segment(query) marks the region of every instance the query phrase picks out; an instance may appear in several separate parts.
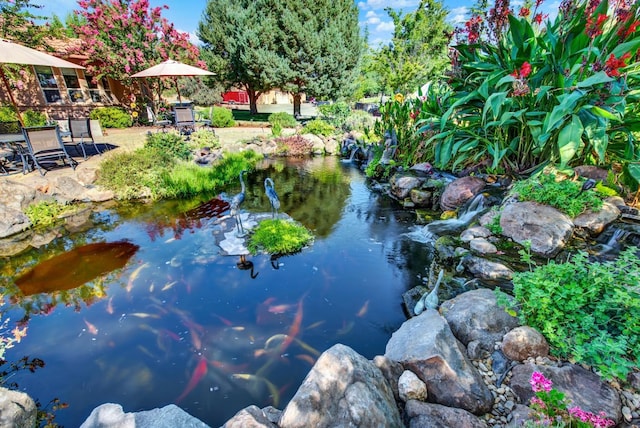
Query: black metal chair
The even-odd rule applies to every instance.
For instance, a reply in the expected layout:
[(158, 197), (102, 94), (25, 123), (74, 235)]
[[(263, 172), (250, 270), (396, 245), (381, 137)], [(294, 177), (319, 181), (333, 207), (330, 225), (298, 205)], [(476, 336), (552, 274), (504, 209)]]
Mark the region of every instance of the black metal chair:
[(162, 119), (158, 119), (151, 107), (147, 105), (146, 110), (147, 108), (147, 113), (148, 119), (150, 123), (151, 124), (164, 132), (166, 132), (166, 127), (171, 125), (173, 121)]
[(0, 174), (5, 175), (21, 171), (24, 173), (28, 172), (28, 166), (26, 153), (26, 149), (24, 145), (24, 139), (20, 122), (18, 121), (12, 121), (8, 122), (0, 122)]
[[(98, 154), (102, 154), (97, 145), (92, 135), (89, 118), (75, 119), (69, 118), (68, 122), (71, 140), (71, 144), (81, 148), (84, 160), (86, 160), (87, 156), (85, 148), (85, 144), (92, 144)], [(75, 143), (77, 139), (81, 139), (79, 143)]]
[(175, 119), (175, 126), (177, 131), (182, 135), (189, 135), (196, 130), (195, 129), (196, 123), (194, 113), (192, 108), (188, 107), (174, 107)]
[(59, 127), (57, 126), (51, 126), (24, 128), (22, 130), (27, 147), (28, 152), (27, 154), (34, 166), (37, 167), (43, 177), (48, 169), (44, 169), (43, 162), (56, 162), (61, 159), (65, 165), (68, 162), (72, 169), (76, 168), (77, 162), (71, 158), (66, 149), (61, 137)]

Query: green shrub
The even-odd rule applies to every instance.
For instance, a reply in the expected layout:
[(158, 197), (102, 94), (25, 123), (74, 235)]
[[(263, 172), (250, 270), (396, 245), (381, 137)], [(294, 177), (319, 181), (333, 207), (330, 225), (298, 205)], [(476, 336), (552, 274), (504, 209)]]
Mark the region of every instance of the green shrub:
[(46, 115), (44, 113), (31, 110), (25, 110), (22, 114), (24, 125), (26, 127), (35, 127), (42, 126), (46, 125), (48, 120)]
[(189, 197), (202, 193), (207, 193), (214, 192), (234, 181), (242, 170), (254, 170), (256, 162), (264, 157), (250, 150), (246, 150), (238, 153), (228, 154), (219, 162), (211, 168), (197, 165), (193, 163), (180, 162), (175, 167), (163, 174), (162, 181), (163, 192), (166, 197), (182, 198)]
[(11, 106), (0, 106), (0, 122), (10, 122), (17, 121), (18, 117), (16, 113), (14, 108)]
[(326, 136), (332, 135), (335, 131), (335, 127), (331, 125), (325, 121), (321, 119), (315, 119), (308, 122), (302, 129), (302, 133), (310, 133), (315, 135)]
[(220, 142), (218, 137), (210, 130), (205, 129), (201, 129), (194, 132), (190, 135), (190, 139), (189, 143), (190, 147), (197, 149), (206, 147), (213, 148), (220, 148)]
[(185, 160), (191, 158), (191, 149), (181, 136), (176, 133), (170, 132), (157, 132), (148, 134), (143, 148), (154, 149), (163, 152), (175, 158)]
[(279, 124), (283, 128), (292, 128), (297, 127), (298, 123), (294, 117), (290, 113), (284, 112), (276, 112), (269, 115), (268, 120), (271, 125)]
[(556, 180), (555, 174), (539, 174), (526, 180), (518, 181), (512, 189), (512, 193), (517, 193), (520, 201), (533, 201), (552, 206), (573, 218), (577, 216), (588, 209), (595, 211), (599, 211), (602, 207), (602, 200), (593, 190), (581, 192), (582, 183), (569, 180)]
[(222, 107), (218, 107), (214, 106), (212, 111), (211, 120), (212, 126), (217, 128), (234, 127), (236, 124), (233, 115), (232, 111), (226, 108)]
[(351, 109), (348, 103), (342, 101), (318, 106), (318, 110), (322, 117), (326, 121), (337, 128), (344, 129), (345, 125), (347, 119), (351, 113)]
[(102, 128), (126, 128), (131, 126), (133, 122), (131, 115), (124, 109), (120, 107), (99, 107), (92, 110), (90, 114), (90, 118), (99, 121)]
[(165, 151), (146, 148), (142, 148), (132, 152), (116, 153), (101, 162), (97, 183), (113, 191), (118, 199), (131, 199), (146, 198), (159, 199), (165, 196), (162, 177), (175, 163), (175, 158)]
[(376, 122), (376, 118), (368, 112), (361, 110), (353, 110), (346, 118), (343, 126), (343, 130), (347, 132), (355, 130), (365, 132), (365, 130), (372, 129)]
[(292, 221), (279, 219), (262, 220), (255, 229), (251, 233), (247, 247), (252, 254), (256, 254), (261, 251), (274, 255), (281, 255), (294, 253), (300, 251), (303, 247), (311, 242), (313, 238), (311, 232), (301, 225)]
[(53, 225), (60, 216), (64, 214), (76, 211), (76, 207), (69, 205), (64, 205), (52, 200), (47, 201), (43, 201), (30, 205), (25, 209), (25, 213), (34, 227), (41, 227), (45, 228)]
[[(521, 321), (541, 332), (549, 342), (552, 356), (590, 365), (603, 377), (607, 379), (614, 377), (624, 379), (640, 362), (640, 261), (636, 254), (639, 248), (631, 247), (621, 253), (618, 259), (612, 262), (591, 262), (585, 252), (579, 252), (567, 263), (557, 264), (553, 261), (546, 265), (537, 267), (529, 272), (515, 273), (513, 278), (515, 302), (511, 309), (519, 308)], [(506, 305), (506, 299), (498, 293), (500, 302)]]

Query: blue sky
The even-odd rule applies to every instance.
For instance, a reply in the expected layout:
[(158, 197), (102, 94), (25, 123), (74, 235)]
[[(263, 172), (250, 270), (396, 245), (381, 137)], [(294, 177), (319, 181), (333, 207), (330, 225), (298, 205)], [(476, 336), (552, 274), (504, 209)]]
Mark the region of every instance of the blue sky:
[[(393, 23), (384, 9), (388, 7), (392, 7), (397, 10), (401, 10), (405, 13), (414, 11), (419, 4), (419, 0), (355, 0), (359, 10), (359, 21), (361, 28), (367, 27), (369, 31), (369, 45), (375, 47), (389, 40), (393, 29)], [(176, 28), (192, 35), (192, 40), (197, 41), (195, 35), (198, 24), (207, 1), (203, 0), (149, 0), (152, 6), (161, 6), (165, 4), (169, 6), (169, 10), (164, 10), (162, 15), (175, 24)], [(449, 12), (448, 21), (453, 24), (459, 24), (468, 19), (468, 8), (473, 5), (475, 1), (455, 0), (444, 0), (444, 6)], [(77, 0), (43, 0), (33, 2), (46, 5), (41, 11), (43, 15), (50, 15), (54, 13), (64, 20), (67, 13), (77, 8)], [(554, 0), (547, 0), (545, 5), (548, 10), (557, 10), (560, 1)], [(512, 0), (511, 5), (516, 9), (522, 0)]]

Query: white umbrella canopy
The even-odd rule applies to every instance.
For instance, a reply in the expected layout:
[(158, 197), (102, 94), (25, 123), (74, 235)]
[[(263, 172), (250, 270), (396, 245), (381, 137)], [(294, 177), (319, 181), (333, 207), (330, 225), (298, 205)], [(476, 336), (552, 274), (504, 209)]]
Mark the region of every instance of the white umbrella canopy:
[(176, 86), (179, 101), (181, 102), (181, 97), (177, 83), (177, 77), (201, 76), (214, 75), (215, 73), (196, 67), (172, 60), (168, 60), (148, 68), (132, 75), (129, 77), (172, 77)]
[(62, 59), (36, 50), (14, 42), (0, 39), (0, 76), (5, 86), (10, 99), (16, 110), (21, 125), (24, 125), (21, 115), (12, 93), (10, 86), (3, 69), (2, 64), (33, 65), (38, 65), (55, 67), (60, 68), (67, 68), (84, 69), (84, 67)]

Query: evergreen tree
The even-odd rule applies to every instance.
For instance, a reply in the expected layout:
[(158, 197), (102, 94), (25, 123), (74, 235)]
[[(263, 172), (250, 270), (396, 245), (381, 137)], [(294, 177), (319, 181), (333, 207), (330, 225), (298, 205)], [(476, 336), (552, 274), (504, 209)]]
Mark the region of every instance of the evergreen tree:
[(286, 74), (282, 74), (281, 86), (294, 95), (294, 115), (300, 115), (301, 93), (320, 98), (340, 98), (354, 93), (363, 46), (358, 23), (358, 10), (354, 0), (318, 0), (313, 2), (287, 1), (276, 2), (280, 31), (280, 55), (287, 62)]
[(252, 114), (257, 113), (257, 99), (261, 94), (274, 88), (277, 84), (286, 64), (278, 54), (278, 29), (272, 0), (208, 0), (197, 33), (203, 44), (201, 52), (211, 71), (215, 72), (228, 88), (236, 86), (246, 90), (250, 101), (250, 110)]
[(389, 8), (385, 9), (394, 22), (394, 31), (392, 41), (386, 46), (381, 47), (375, 56), (376, 69), (382, 77), (384, 87), (387, 91), (408, 93), (413, 92), (430, 80), (441, 75), (448, 63), (448, 42), (453, 29), (445, 22), (447, 11), (438, 0), (421, 0), (420, 4), (415, 12), (404, 15)]

